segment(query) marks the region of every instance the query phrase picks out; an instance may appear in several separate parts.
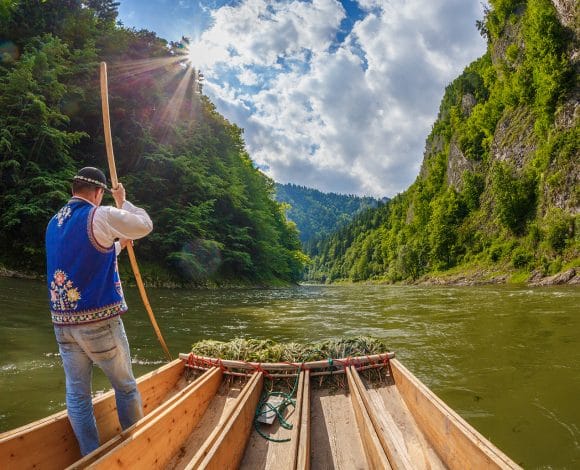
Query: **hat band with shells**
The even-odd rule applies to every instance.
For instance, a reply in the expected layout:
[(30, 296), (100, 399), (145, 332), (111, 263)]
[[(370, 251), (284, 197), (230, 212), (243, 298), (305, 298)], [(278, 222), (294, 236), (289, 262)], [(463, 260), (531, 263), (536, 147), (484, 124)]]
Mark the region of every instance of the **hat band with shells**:
[(103, 182), (93, 179), (83, 176), (77, 175), (72, 179), (82, 181), (95, 185), (104, 189), (108, 190), (107, 186)]

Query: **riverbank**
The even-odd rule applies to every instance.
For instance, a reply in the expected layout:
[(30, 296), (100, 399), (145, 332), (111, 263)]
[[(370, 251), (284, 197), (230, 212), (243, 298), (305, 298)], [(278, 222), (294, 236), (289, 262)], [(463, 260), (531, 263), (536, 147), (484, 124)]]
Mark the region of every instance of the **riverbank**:
[(580, 285), (580, 267), (572, 267), (553, 275), (545, 275), (537, 269), (531, 273), (525, 272), (500, 272), (491, 270), (481, 269), (456, 273), (445, 273), (429, 274), (418, 280), (410, 283), (416, 285), (441, 285), (470, 286), (500, 284), (525, 284), (531, 286)]
[[(467, 270), (431, 273), (413, 281), (405, 281), (396, 283), (381, 279), (358, 282), (344, 281), (337, 281), (333, 283), (337, 285), (360, 284), (416, 285), (425, 286), (435, 285), (448, 286), (474, 286), (500, 284), (524, 284), (535, 287), (542, 286), (571, 285), (580, 285), (580, 266), (567, 268), (553, 275), (545, 275), (538, 270), (531, 272), (506, 272), (497, 270), (480, 268)], [(219, 281), (209, 280), (199, 283), (181, 283), (174, 281), (159, 279), (153, 280), (145, 278), (146, 287), (178, 289), (209, 289), (274, 288), (292, 287), (296, 285), (279, 281), (266, 283), (258, 285), (240, 281), (225, 280)], [(0, 277), (35, 280), (41, 281), (45, 280), (45, 276), (40, 274), (13, 270), (0, 265)], [(126, 279), (125, 284), (132, 287), (136, 285), (131, 274), (123, 273), (122, 277)], [(305, 282), (304, 285), (318, 285), (318, 283)]]
[(24, 279), (39, 280), (45, 279), (45, 277), (35, 273), (30, 273), (19, 271), (9, 269), (4, 266), (0, 265), (0, 277)]
[[(295, 287), (295, 284), (279, 280), (273, 280), (259, 284), (247, 282), (240, 280), (205, 280), (197, 282), (180, 282), (162, 277), (157, 276), (153, 277), (149, 275), (151, 270), (149, 267), (146, 273), (142, 271), (141, 274), (146, 287), (151, 288), (186, 289), (235, 289), (250, 288), (261, 289), (276, 288)], [(0, 278), (10, 278), (42, 281), (46, 281), (46, 276), (38, 273), (15, 270), (0, 265)], [(132, 272), (121, 266), (121, 279), (123, 279), (123, 284), (130, 287), (136, 287), (136, 283)]]
[(510, 284), (517, 285), (526, 285), (532, 287), (545, 286), (580, 285), (580, 265), (568, 265), (556, 274), (547, 275), (538, 270), (530, 271), (520, 271), (490, 267), (458, 267), (448, 271), (429, 273), (415, 280), (392, 281), (388, 279), (380, 278), (354, 282), (350, 280), (339, 280), (329, 283), (306, 281), (303, 285), (396, 285), (437, 286), (477, 286)]

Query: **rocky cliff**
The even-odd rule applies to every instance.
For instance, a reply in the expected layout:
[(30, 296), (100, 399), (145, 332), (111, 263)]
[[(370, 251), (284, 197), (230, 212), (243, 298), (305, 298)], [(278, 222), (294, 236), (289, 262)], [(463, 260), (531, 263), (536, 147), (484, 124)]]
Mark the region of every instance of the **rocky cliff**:
[(580, 215), (579, 110), (580, 92), (578, 77), (580, 55), (578, 45), (579, 14), (576, 0), (492, 0), (478, 28), (488, 43), (487, 54), (468, 66), (446, 89), (437, 119), (428, 138), (420, 172), (414, 184), (373, 216), (357, 222), (321, 243), (310, 276), (314, 279), (373, 279), (391, 281), (436, 279), (461, 283), (519, 281), (529, 279), (530, 283), (577, 283), (580, 270)]

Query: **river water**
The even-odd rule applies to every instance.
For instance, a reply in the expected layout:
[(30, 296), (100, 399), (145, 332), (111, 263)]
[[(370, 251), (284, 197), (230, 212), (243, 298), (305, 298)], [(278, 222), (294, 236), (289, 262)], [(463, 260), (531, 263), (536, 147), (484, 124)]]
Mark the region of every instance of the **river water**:
[[(572, 287), (533, 288), (508, 286), (466, 287), (358, 286), (303, 286), (285, 289), (233, 289), (208, 291), (155, 289), (148, 290), (153, 309), (165, 338), (173, 354), (189, 351), (191, 343), (206, 338), (226, 340), (241, 336), (282, 341), (311, 341), (339, 336), (368, 335), (385, 338), (400, 360), (421, 380), (484, 435), (525, 468), (580, 468), (580, 289)], [(45, 286), (39, 282), (0, 278), (0, 432), (19, 426), (64, 408), (64, 377), (47, 309)], [(131, 345), (136, 376), (162, 365), (163, 355), (135, 289), (126, 290), (130, 311), (123, 317)], [(94, 391), (106, 390), (109, 384), (98, 369), (94, 378)]]

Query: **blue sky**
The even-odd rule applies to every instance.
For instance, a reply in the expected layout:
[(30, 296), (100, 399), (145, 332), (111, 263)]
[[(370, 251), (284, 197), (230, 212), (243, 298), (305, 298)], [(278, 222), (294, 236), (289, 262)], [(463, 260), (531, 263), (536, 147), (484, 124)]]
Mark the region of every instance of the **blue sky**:
[(244, 136), (250, 156), (263, 171), (280, 183), (290, 182), (327, 191), (362, 195), (391, 196), (406, 189), (416, 178), (422, 160), (425, 140), (435, 120), (444, 89), (467, 65), (485, 52), (485, 43), (475, 28), (475, 21), (483, 16), (481, 0), (212, 0), (121, 0), (118, 17), (127, 27), (146, 28), (169, 40), (178, 40), (184, 35), (192, 38), (192, 61), (206, 76), (204, 91), (224, 116), (245, 130)]

